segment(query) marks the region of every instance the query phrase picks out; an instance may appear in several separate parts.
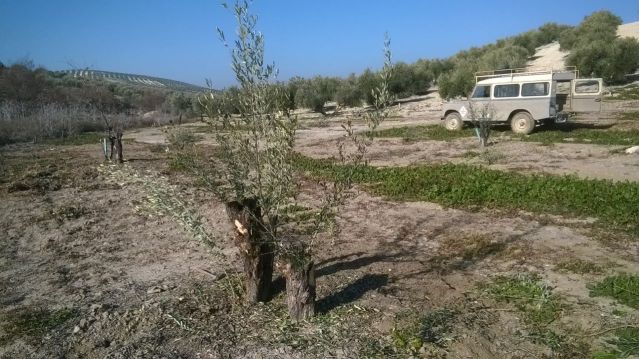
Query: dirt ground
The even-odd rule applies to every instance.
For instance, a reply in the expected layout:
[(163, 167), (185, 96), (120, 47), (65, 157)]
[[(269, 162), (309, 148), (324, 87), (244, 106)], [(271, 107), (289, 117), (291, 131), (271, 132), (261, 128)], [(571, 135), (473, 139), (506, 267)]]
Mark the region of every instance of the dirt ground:
[[(18, 145), (2, 149), (0, 160), (0, 234), (0, 358), (307, 358), (402, 357), (471, 358), (581, 358), (605, 344), (607, 328), (639, 322), (638, 311), (603, 297), (589, 297), (589, 285), (613, 273), (639, 273), (638, 241), (615, 241), (614, 234), (595, 231), (589, 220), (480, 209), (470, 212), (423, 202), (394, 202), (360, 191), (348, 201), (339, 218), (341, 232), (316, 251), (319, 316), (308, 323), (291, 323), (286, 317), (281, 278), (272, 302), (252, 307), (242, 304), (237, 252), (227, 237), (230, 229), (221, 203), (191, 179), (169, 167), (162, 130), (153, 128), (129, 131), (125, 145), (126, 167), (137, 173), (167, 179), (178, 197), (202, 218), (205, 227), (216, 241), (215, 251), (197, 241), (171, 217), (153, 215), (139, 209), (146, 193), (139, 185), (109, 180), (112, 168), (103, 164), (98, 145), (64, 146)], [(495, 139), (489, 156), (468, 158), (465, 154), (478, 148), (474, 140), (404, 142), (400, 139), (378, 139), (369, 151), (373, 166), (393, 166), (432, 162), (476, 163), (498, 169), (531, 173), (574, 174), (581, 177), (639, 181), (639, 157), (617, 153), (614, 146), (566, 143), (549, 146), (513, 140), (505, 133)], [(561, 316), (548, 326), (559, 335), (554, 348), (536, 338), (515, 308), (485, 295), (482, 286), (498, 276), (519, 273), (535, 274), (563, 299)], [(305, 116), (297, 147), (305, 156), (322, 157), (334, 156), (334, 141), (342, 135), (337, 124), (341, 118), (317, 119)], [(415, 317), (430, 312), (446, 313), (449, 326), (434, 343), (406, 352), (399, 333)], [(405, 105), (400, 114), (383, 127), (438, 123), (436, 102), (423, 99)], [(604, 269), (596, 273), (575, 273), (560, 269), (560, 263), (576, 259)], [(212, 136), (197, 125), (189, 125), (201, 138), (201, 146), (213, 145)], [(304, 181), (302, 200), (312, 201), (317, 194), (313, 183)]]

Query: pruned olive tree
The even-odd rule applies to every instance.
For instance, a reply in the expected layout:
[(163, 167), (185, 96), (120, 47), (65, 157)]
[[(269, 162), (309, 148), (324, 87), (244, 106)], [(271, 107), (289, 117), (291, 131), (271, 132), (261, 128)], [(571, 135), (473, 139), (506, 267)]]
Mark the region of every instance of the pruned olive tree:
[[(319, 207), (314, 209), (305, 228), (295, 228), (298, 223), (290, 220), (291, 208), (295, 207), (298, 188), (296, 181), (294, 146), (298, 119), (289, 112), (289, 101), (281, 86), (273, 86), (277, 71), (274, 65), (264, 63), (264, 36), (256, 30), (257, 17), (249, 12), (249, 0), (238, 0), (232, 8), (238, 25), (231, 52), (232, 67), (239, 85), (239, 92), (236, 105), (240, 115), (234, 115), (218, 102), (225, 99), (212, 92), (198, 100), (208, 122), (224, 131), (215, 131), (221, 154), (211, 158), (213, 165), (199, 174), (219, 198), (225, 202), (228, 216), (233, 226), (233, 238), (242, 258), (245, 277), (246, 300), (250, 303), (269, 300), (274, 267), (278, 268), (286, 279), (287, 301), (291, 318), (297, 320), (311, 317), (315, 312), (315, 268), (313, 256), (317, 235), (333, 223), (338, 206), (343, 203), (351, 184), (352, 174), (345, 174), (325, 187), (325, 194)], [(343, 125), (346, 135), (339, 146), (340, 160), (358, 164), (364, 163), (366, 146), (372, 138), (371, 132), (388, 116), (386, 108), (391, 102), (387, 84), (390, 77), (390, 51), (386, 41), (387, 58), (382, 75), (382, 85), (372, 91), (376, 100), (374, 108), (366, 117), (369, 129), (364, 135), (357, 133), (350, 122)], [(348, 143), (354, 144), (354, 154), (348, 154)], [(221, 39), (226, 46), (225, 32), (218, 30)], [(199, 169), (195, 163), (192, 168)]]
[(473, 103), (473, 101), (468, 101), (469, 117), (475, 129), (475, 132), (479, 140), (480, 148), (484, 149), (488, 145), (495, 112), (494, 107), (487, 103)]
[[(245, 275), (246, 299), (251, 303), (268, 300), (272, 279), (275, 255), (278, 244), (279, 215), (292, 197), (295, 186), (293, 176), (293, 148), (297, 119), (285, 110), (278, 93), (279, 88), (271, 85), (277, 73), (274, 65), (264, 63), (264, 36), (256, 30), (257, 17), (249, 13), (249, 1), (238, 1), (233, 8), (238, 27), (237, 37), (231, 50), (232, 67), (239, 85), (239, 94), (236, 105), (240, 116), (235, 116), (217, 103), (214, 93), (200, 99), (201, 107), (210, 121), (222, 125), (224, 132), (216, 131), (216, 138), (222, 153), (216, 164), (216, 174), (211, 175), (216, 193), (226, 202), (227, 214), (234, 227), (234, 239), (242, 257)], [(218, 29), (221, 40), (226, 44), (224, 32)]]

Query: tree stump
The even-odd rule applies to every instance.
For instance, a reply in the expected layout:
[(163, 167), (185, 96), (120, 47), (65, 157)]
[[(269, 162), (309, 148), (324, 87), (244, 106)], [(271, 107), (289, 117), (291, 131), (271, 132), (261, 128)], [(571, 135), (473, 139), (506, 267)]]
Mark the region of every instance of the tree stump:
[(279, 267), (286, 279), (287, 304), (290, 318), (296, 321), (307, 319), (313, 317), (315, 313), (316, 287), (314, 262), (305, 258), (299, 258), (280, 264)]
[(116, 138), (113, 133), (109, 129), (109, 134), (108, 136), (110, 149), (108, 158), (109, 160), (113, 160), (113, 155), (115, 151), (115, 146)]
[(124, 162), (123, 157), (123, 153), (122, 138), (123, 134), (122, 131), (117, 131), (115, 139), (115, 144), (117, 155), (117, 159), (118, 163), (122, 163)]
[(234, 201), (226, 203), (227, 213), (235, 228), (234, 241), (239, 250), (243, 263), (245, 278), (246, 300), (250, 304), (269, 300), (272, 281), (274, 258), (274, 245), (272, 240), (265, 230), (260, 208), (256, 199), (246, 199), (240, 202)]

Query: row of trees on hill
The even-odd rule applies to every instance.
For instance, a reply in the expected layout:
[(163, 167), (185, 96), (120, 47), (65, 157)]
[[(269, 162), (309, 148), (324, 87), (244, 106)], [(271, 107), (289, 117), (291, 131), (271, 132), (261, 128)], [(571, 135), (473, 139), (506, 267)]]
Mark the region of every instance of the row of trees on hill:
[[(198, 112), (196, 94), (169, 91), (122, 84), (104, 81), (76, 78), (60, 73), (53, 73), (41, 67), (35, 67), (31, 61), (23, 61), (7, 67), (0, 63), (0, 145), (6, 143), (64, 137), (88, 131), (101, 131), (116, 118), (124, 127), (149, 125), (159, 121), (181, 121), (183, 117), (193, 116)], [(151, 118), (142, 115), (151, 111), (159, 111)]]
[(570, 54), (566, 60), (568, 65), (577, 66), (583, 76), (594, 76), (601, 77), (609, 83), (617, 83), (625, 81), (625, 75), (636, 71), (639, 66), (639, 42), (634, 38), (627, 37), (623, 38), (617, 37), (617, 27), (622, 23), (621, 18), (607, 11), (600, 11), (588, 16), (578, 26), (564, 31), (559, 41), (563, 50), (569, 50)]
[[(548, 23), (534, 30), (500, 40), (494, 43), (461, 51), (446, 59), (420, 60), (411, 64), (399, 62), (394, 64), (393, 77), (390, 81), (389, 90), (393, 96), (399, 98), (426, 93), (430, 86), (437, 85), (442, 98), (450, 98), (467, 95), (474, 87), (474, 73), (478, 71), (525, 67), (529, 58), (534, 55), (537, 47), (557, 41), (561, 44), (562, 49), (572, 51), (567, 59), (567, 65), (577, 66), (583, 76), (592, 76), (601, 77), (611, 84), (622, 82), (626, 74), (634, 72), (639, 66), (639, 43), (634, 38), (617, 38), (616, 31), (622, 19), (607, 11), (599, 11), (585, 18), (582, 23), (575, 27), (553, 23)], [(289, 109), (308, 108), (316, 112), (324, 113), (326, 101), (334, 101), (339, 106), (359, 106), (365, 104), (372, 105), (372, 89), (378, 85), (379, 74), (371, 69), (367, 69), (359, 75), (353, 74), (345, 78), (316, 76), (308, 79), (295, 77), (284, 83), (278, 84), (288, 96)], [(220, 98), (219, 105), (233, 110), (238, 88), (230, 88), (225, 95)]]
[[(373, 90), (380, 85), (380, 74), (368, 68), (359, 75), (352, 74), (345, 78), (335, 77), (316, 76), (312, 78), (293, 77), (289, 81), (278, 83), (272, 86), (277, 87), (288, 110), (306, 108), (319, 113), (325, 114), (325, 103), (333, 101), (340, 107), (355, 107), (365, 105), (372, 105), (374, 101)], [(390, 94), (396, 98), (400, 98), (427, 93), (430, 86), (444, 73), (451, 70), (454, 65), (450, 60), (436, 60), (420, 60), (412, 64), (400, 62), (393, 65), (393, 75), (388, 84)], [(230, 87), (217, 96), (215, 106), (228, 112), (239, 113), (238, 101), (239, 91), (237, 87)]]
[(175, 114), (186, 111), (193, 112), (194, 94), (170, 91), (82, 78), (74, 78), (62, 73), (53, 73), (41, 67), (35, 67), (31, 61), (22, 61), (7, 67), (0, 63), (0, 102), (12, 101), (35, 106), (42, 104), (79, 105), (98, 105), (102, 111), (118, 113), (123, 111), (134, 112), (145, 112), (158, 110)]
[(535, 30), (526, 32), (516, 36), (499, 40), (495, 43), (459, 52), (448, 59), (453, 63), (451, 70), (443, 74), (438, 81), (440, 95), (444, 98), (450, 98), (460, 96), (466, 96), (472, 89), (474, 85), (474, 73), (478, 71), (525, 67), (527, 60), (534, 54), (537, 47), (550, 43), (559, 39), (565, 30), (570, 30), (569, 26), (548, 23)]

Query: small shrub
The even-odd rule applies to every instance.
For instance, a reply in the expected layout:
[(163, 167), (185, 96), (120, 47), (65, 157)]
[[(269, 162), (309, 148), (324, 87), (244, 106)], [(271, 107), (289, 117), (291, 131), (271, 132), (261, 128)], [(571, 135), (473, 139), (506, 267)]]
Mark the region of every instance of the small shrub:
[(419, 338), (425, 343), (431, 343), (441, 345), (446, 341), (448, 335), (452, 329), (452, 328), (456, 314), (454, 311), (447, 309), (442, 309), (440, 310), (436, 310), (425, 315), (420, 319)]

